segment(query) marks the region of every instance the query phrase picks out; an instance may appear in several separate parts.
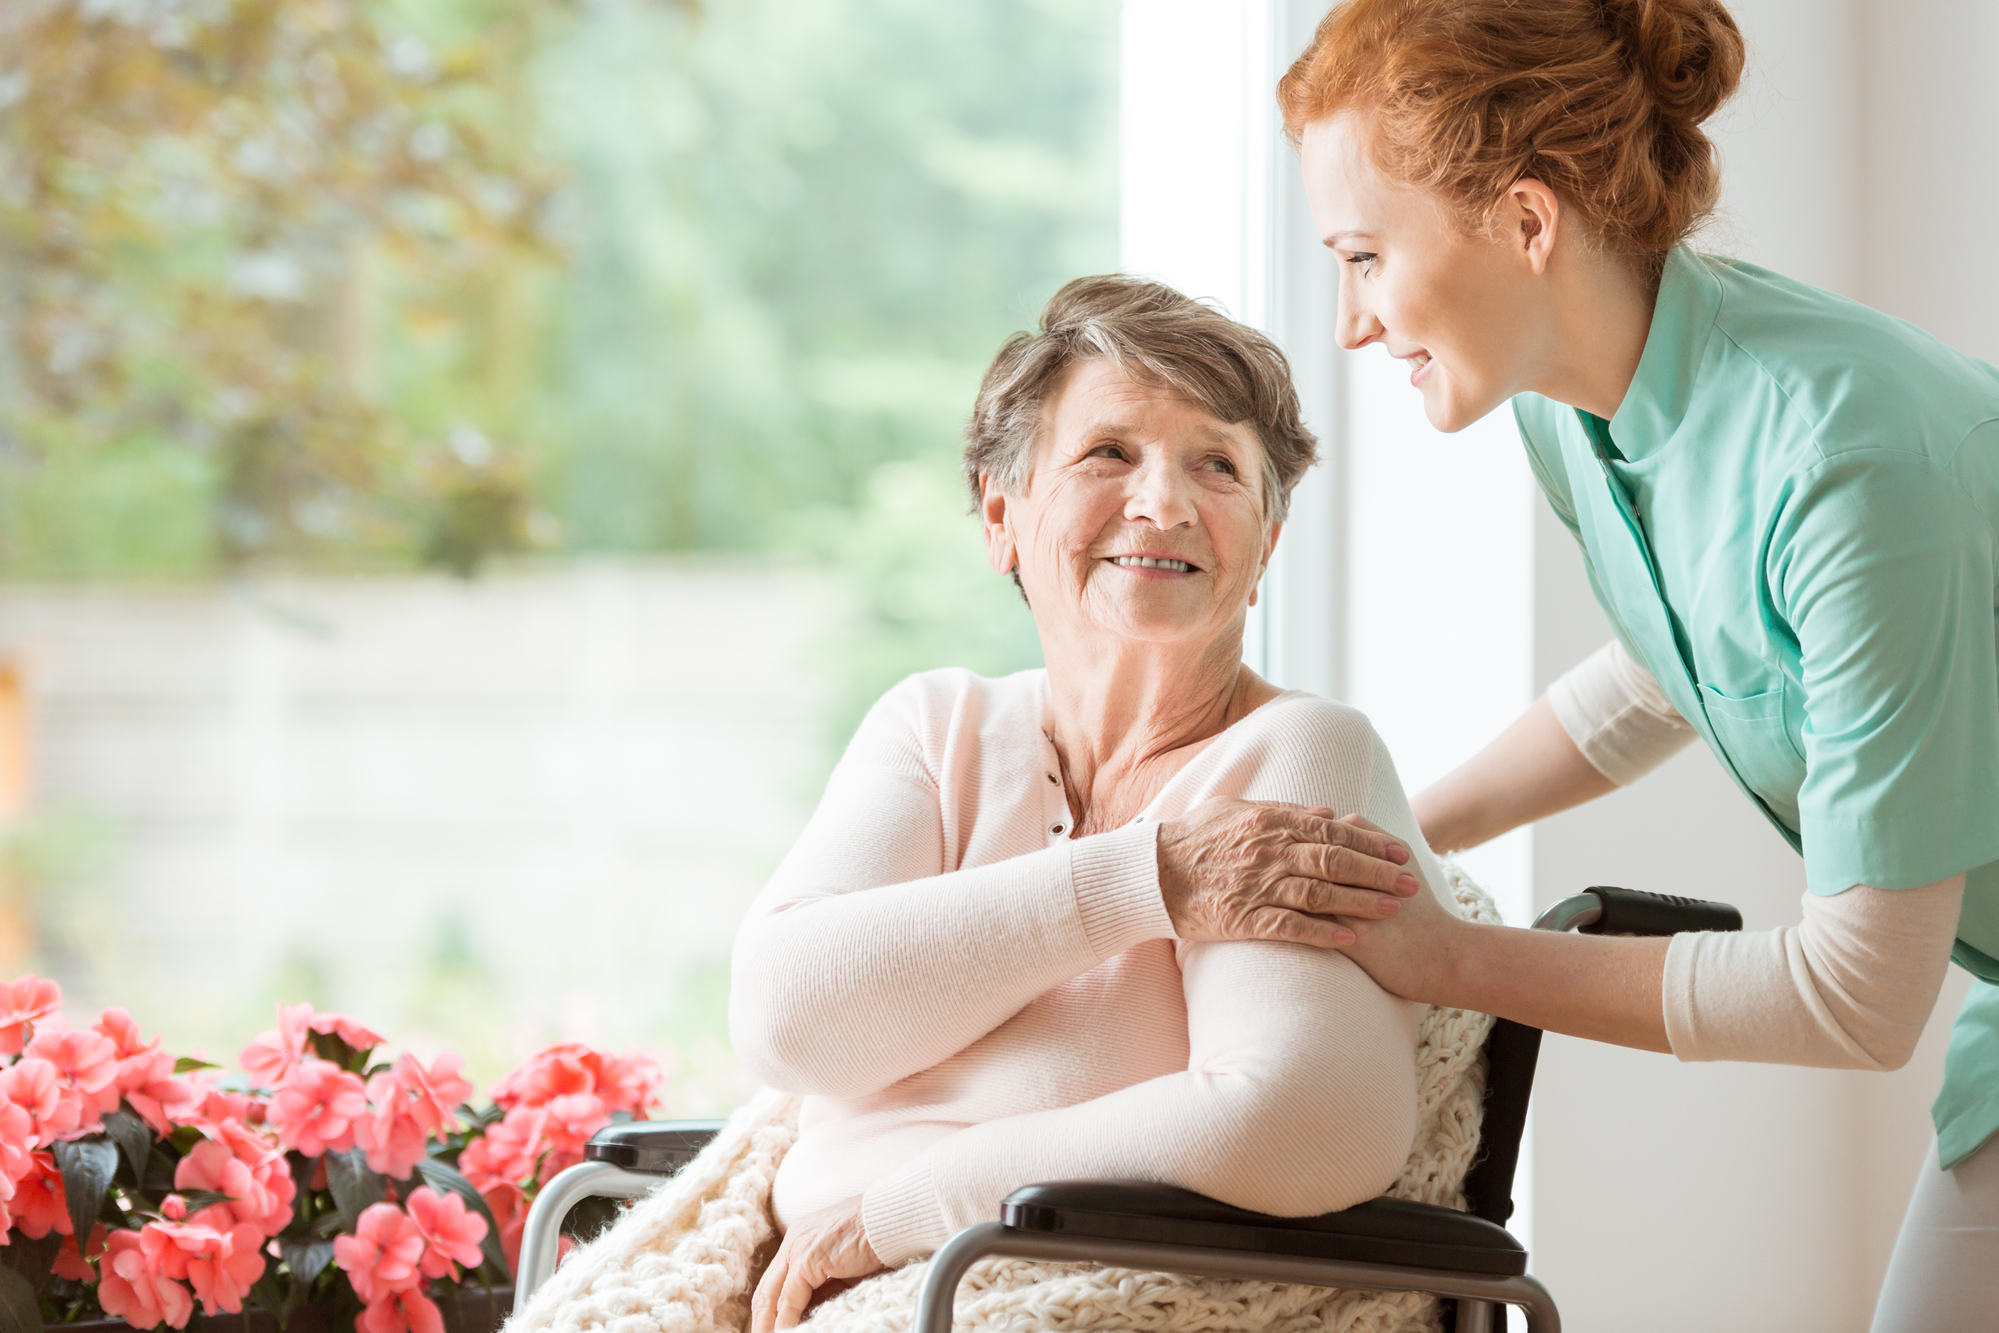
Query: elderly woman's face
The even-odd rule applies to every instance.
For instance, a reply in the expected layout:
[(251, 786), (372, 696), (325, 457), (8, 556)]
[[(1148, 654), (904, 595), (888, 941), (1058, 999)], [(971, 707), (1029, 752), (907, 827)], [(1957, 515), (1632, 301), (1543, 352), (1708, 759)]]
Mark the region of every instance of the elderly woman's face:
[(1092, 628), (1155, 642), (1214, 635), (1239, 619), (1250, 603), (1277, 536), (1277, 526), (1267, 521), (1262, 490), (1263, 448), (1251, 425), (1223, 423), (1194, 401), (1170, 389), (1134, 382), (1105, 360), (1079, 362), (1059, 381), (1045, 409), (1026, 495), (1004, 496), (988, 481), (984, 506), (989, 549), (995, 568), (1003, 572), (1017, 559), (1024, 588), (1046, 633), (1051, 618), (1078, 618)]

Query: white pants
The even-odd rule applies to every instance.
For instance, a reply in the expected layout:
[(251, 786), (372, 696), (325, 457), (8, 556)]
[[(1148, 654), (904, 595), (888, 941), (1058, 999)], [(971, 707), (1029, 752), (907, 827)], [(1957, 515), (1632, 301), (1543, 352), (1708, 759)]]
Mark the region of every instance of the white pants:
[(1900, 1232), (1872, 1324), (1872, 1333), (1988, 1333), (1999, 1326), (1999, 1145), (1999, 1135), (1948, 1172), (1939, 1171), (1937, 1149), (1933, 1140)]

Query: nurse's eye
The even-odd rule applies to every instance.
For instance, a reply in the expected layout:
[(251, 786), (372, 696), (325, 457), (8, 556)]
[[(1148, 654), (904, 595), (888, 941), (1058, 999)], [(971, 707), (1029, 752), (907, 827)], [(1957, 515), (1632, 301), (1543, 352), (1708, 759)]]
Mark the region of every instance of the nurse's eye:
[(1371, 267), (1378, 257), (1377, 252), (1355, 252), (1346, 259), (1347, 264)]

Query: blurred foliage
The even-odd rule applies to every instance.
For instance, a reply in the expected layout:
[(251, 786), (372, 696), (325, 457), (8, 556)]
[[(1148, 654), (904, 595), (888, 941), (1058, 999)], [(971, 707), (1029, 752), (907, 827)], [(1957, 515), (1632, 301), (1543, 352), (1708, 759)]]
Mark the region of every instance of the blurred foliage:
[[(407, 564), (435, 527), (460, 527), (467, 493), (490, 519), (485, 546), (514, 542), (518, 501), (494, 507), (489, 478), (468, 478), (408, 416), (369, 392), (376, 282), (396, 282), (400, 320), (417, 324), (492, 295), (495, 277), (549, 251), (542, 235), (554, 172), (526, 157), (527, 105), (519, 95), (544, 6), (512, 3), (439, 52), (368, 7), (334, 0), (13, 0), (0, 8), (0, 559), (12, 574), (119, 575), (196, 572), (261, 559)], [(456, 560), (462, 532), (434, 543)]]
[(425, 564), (471, 573), (492, 553), (536, 547), (575, 551), (780, 550), (818, 541), (830, 511), (864, 523), (882, 464), (949, 456), (985, 360), (1064, 278), (1115, 263), (1115, 0), (709, 0), (10, 0), (0, 6), (0, 577), (183, 577), (258, 565), (393, 569)]

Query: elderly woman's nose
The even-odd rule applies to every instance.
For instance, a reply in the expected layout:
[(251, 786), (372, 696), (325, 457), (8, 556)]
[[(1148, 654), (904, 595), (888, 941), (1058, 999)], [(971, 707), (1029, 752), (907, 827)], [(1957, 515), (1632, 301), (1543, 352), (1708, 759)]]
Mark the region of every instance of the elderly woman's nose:
[(1164, 459), (1150, 459), (1133, 473), (1125, 507), (1125, 519), (1133, 521), (1144, 520), (1163, 530), (1195, 522), (1198, 516), (1194, 485), (1181, 468)]

